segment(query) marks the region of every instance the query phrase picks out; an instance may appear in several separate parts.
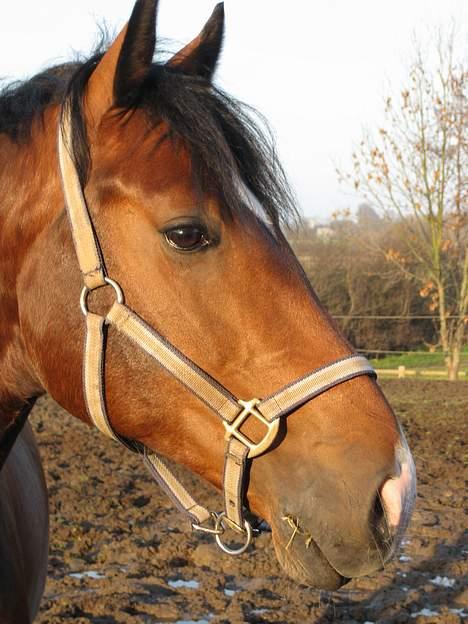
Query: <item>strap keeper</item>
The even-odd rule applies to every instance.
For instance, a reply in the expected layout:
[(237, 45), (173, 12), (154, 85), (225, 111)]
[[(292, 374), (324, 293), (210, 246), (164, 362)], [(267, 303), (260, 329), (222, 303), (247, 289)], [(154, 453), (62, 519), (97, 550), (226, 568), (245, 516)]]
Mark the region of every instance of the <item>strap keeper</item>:
[(84, 284), (87, 289), (91, 291), (102, 286), (106, 286), (105, 275), (101, 266), (87, 273), (82, 275)]

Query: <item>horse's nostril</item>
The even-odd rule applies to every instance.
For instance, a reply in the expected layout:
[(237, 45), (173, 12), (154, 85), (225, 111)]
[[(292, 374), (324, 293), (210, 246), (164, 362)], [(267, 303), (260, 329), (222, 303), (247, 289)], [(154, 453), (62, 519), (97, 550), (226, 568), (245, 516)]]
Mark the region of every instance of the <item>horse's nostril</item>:
[(370, 525), (375, 537), (381, 545), (382, 544), (387, 541), (390, 536), (389, 528), (383, 503), (380, 493), (380, 491), (377, 491), (375, 496), (373, 505), (370, 514)]

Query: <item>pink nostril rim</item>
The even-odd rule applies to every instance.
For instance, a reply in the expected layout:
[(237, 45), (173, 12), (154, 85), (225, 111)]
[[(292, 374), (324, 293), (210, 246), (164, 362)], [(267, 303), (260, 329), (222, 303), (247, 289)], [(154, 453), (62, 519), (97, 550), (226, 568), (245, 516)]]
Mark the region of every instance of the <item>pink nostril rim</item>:
[(391, 527), (398, 527), (402, 519), (404, 509), (406, 505), (405, 502), (408, 496), (412, 496), (414, 486), (412, 482), (412, 471), (408, 463), (404, 463), (401, 468), (401, 472), (398, 478), (391, 478), (386, 481), (380, 489), (380, 493), (387, 521)]

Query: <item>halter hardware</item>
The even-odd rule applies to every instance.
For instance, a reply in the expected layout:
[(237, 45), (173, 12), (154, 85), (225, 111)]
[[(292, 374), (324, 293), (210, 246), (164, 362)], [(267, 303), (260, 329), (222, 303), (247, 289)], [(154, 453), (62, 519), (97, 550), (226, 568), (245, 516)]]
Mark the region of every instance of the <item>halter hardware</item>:
[(222, 541), (221, 536), (224, 532), (224, 528), (223, 522), (228, 520), (225, 512), (220, 512), (217, 516), (215, 525), (215, 529), (222, 529), (221, 533), (215, 533), (215, 540), (220, 549), (225, 553), (232, 556), (236, 556), (244, 553), (252, 542), (253, 534), (253, 530), (251, 524), (245, 519), (244, 522), (245, 542), (239, 548), (235, 549), (229, 547)]
[[(228, 442), (232, 435), (249, 449), (248, 458), (251, 459), (265, 452), (272, 444), (278, 432), (280, 424), (279, 418), (272, 422), (268, 421), (260, 412), (256, 407), (261, 401), (255, 398), (249, 401), (237, 400), (243, 409), (231, 424), (223, 420), (224, 427), (226, 428), (225, 439)], [(254, 417), (267, 427), (267, 432), (263, 438), (259, 443), (254, 443), (245, 435), (240, 431), (240, 427), (250, 416)]]
[(191, 525), (193, 531), (197, 531), (208, 534), (217, 536), (223, 534), (225, 530), (223, 526), (217, 527), (218, 519), (218, 514), (212, 511), (210, 515), (213, 522), (213, 527), (208, 527), (192, 522)]
[(106, 276), (104, 279), (104, 284), (91, 288), (87, 286), (84, 286), (81, 292), (80, 299), (80, 307), (82, 312), (85, 317), (89, 314), (88, 301), (88, 296), (92, 291), (107, 285), (112, 287), (114, 291), (117, 303), (124, 304), (124, 295), (122, 290), (119, 284), (115, 281)]
[[(244, 401), (237, 398), (167, 340), (126, 305), (123, 291), (117, 282), (107, 276), (101, 250), (72, 156), (66, 146), (73, 146), (71, 117), (69, 103), (64, 102), (58, 139), (58, 150), (63, 191), (77, 258), (84, 284), (80, 298), (80, 306), (86, 322), (83, 375), (83, 389), (87, 410), (91, 421), (101, 432), (141, 455), (153, 476), (180, 510), (188, 516), (193, 529), (214, 535), (216, 542), (222, 551), (230, 555), (238, 555), (246, 551), (252, 540), (254, 529), (244, 517), (243, 508), (246, 466), (248, 461), (267, 451), (277, 436), (281, 417), (290, 415), (293, 410), (336, 385), (361, 375), (375, 376), (375, 372), (364, 356), (350, 355), (337, 360), (285, 385), (269, 397)], [(195, 501), (156, 453), (139, 443), (121, 438), (114, 429), (107, 415), (103, 372), (106, 350), (105, 324), (111, 325), (149, 355), (221, 418), (225, 428), (226, 449), (223, 480), (224, 510), (220, 515), (210, 512)], [(88, 307), (88, 296), (92, 290), (107, 285), (114, 289), (116, 300), (105, 317), (90, 311)], [(268, 429), (260, 443), (255, 443), (239, 430), (248, 417), (253, 417)], [(227, 526), (244, 535), (246, 541), (239, 549), (230, 548), (221, 539)], [(213, 526), (206, 526), (210, 520)]]

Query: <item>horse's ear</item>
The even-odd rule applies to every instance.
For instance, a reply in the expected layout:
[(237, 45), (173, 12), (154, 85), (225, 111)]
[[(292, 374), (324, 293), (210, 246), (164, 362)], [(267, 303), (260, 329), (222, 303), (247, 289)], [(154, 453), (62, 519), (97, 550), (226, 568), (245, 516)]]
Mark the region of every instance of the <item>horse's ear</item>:
[(210, 80), (212, 79), (221, 50), (224, 32), (224, 6), (221, 1), (215, 8), (212, 14), (201, 32), (196, 38), (177, 53), (168, 61), (168, 65), (178, 69), (184, 73), (191, 75), (197, 75)]
[(112, 106), (123, 101), (140, 88), (150, 71), (156, 43), (156, 15), (158, 0), (137, 0), (129, 21), (101, 59), (90, 78), (88, 85), (86, 99), (87, 107), (93, 121), (98, 123), (103, 114)]

